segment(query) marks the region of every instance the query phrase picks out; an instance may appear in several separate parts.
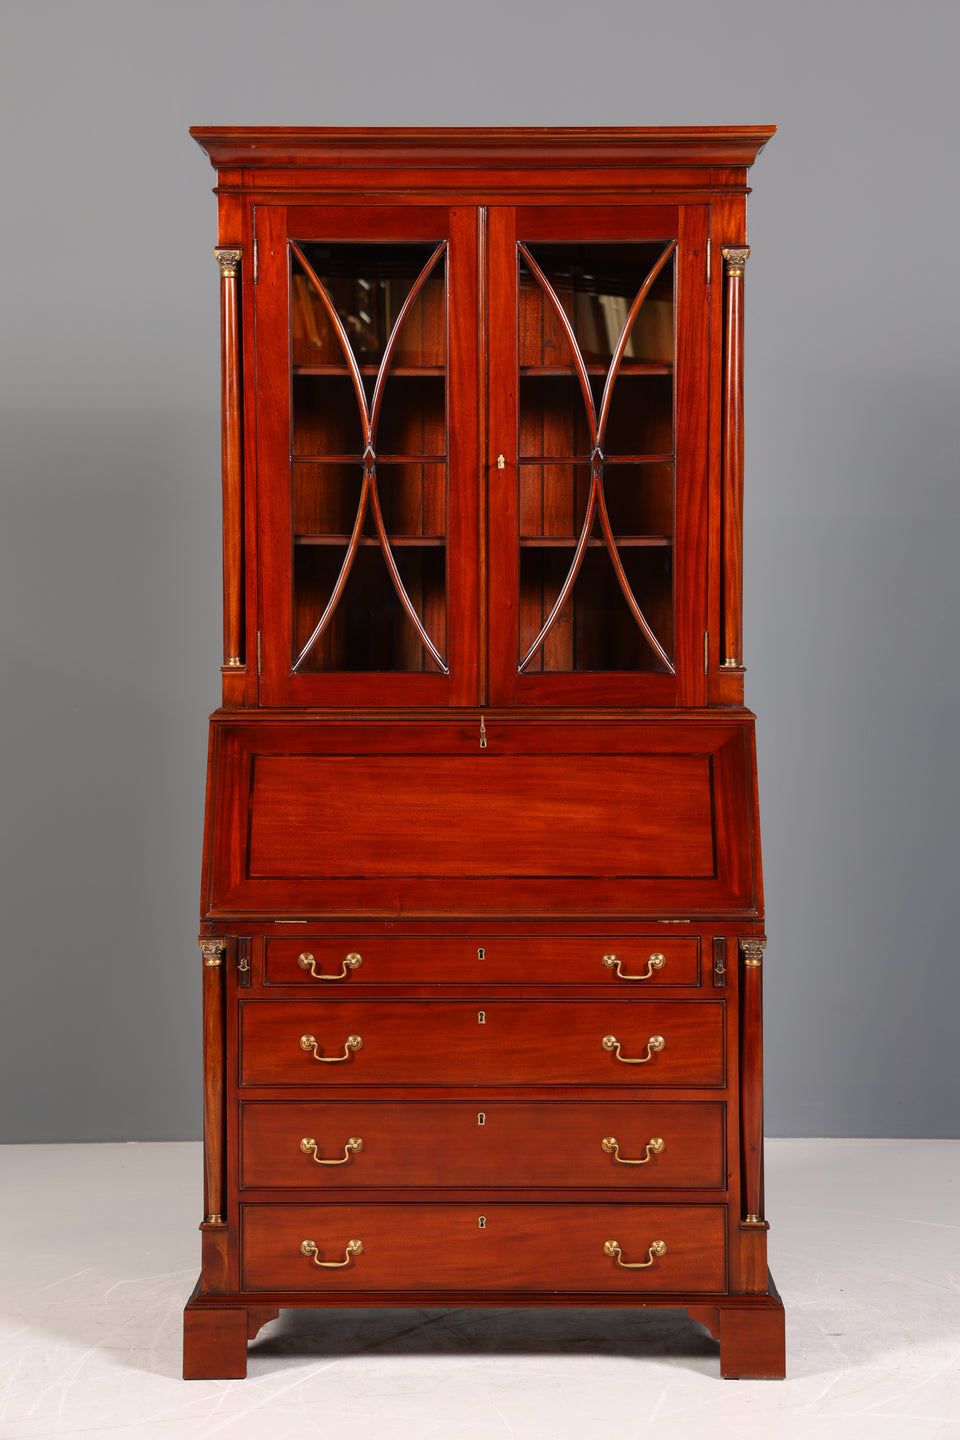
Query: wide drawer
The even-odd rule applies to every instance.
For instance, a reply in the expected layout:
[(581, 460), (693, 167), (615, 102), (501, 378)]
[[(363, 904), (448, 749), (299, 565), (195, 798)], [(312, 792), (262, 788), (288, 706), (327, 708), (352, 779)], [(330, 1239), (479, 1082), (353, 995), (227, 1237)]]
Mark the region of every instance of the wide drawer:
[(246, 1188), (296, 1187), (335, 1190), (359, 1186), (510, 1186), (635, 1188), (722, 1187), (724, 1183), (723, 1103), (506, 1101), (481, 1097), (470, 1101), (335, 1101), (331, 1103), (247, 1102), (241, 1105), (241, 1185)]
[(249, 1085), (393, 1085), (414, 1086), (501, 1085), (720, 1085), (724, 1080), (723, 1001), (491, 1001), (482, 1008), (466, 1001), (330, 1001), (326, 1003), (254, 999), (241, 1003), (241, 1083)]
[(452, 984), (527, 985), (575, 984), (625, 987), (696, 986), (700, 980), (698, 936), (641, 936), (611, 933), (577, 937), (470, 937), (451, 935), (345, 935), (268, 938), (265, 945), (265, 982), (270, 985), (306, 985), (318, 990), (338, 984), (353, 988), (368, 985)]
[(725, 1286), (725, 1206), (514, 1204), (495, 1202), (479, 1204), (375, 1204), (255, 1205), (242, 1207), (243, 1289), (326, 1293), (399, 1290), (444, 1291), (456, 1290), (609, 1293), (720, 1292)]

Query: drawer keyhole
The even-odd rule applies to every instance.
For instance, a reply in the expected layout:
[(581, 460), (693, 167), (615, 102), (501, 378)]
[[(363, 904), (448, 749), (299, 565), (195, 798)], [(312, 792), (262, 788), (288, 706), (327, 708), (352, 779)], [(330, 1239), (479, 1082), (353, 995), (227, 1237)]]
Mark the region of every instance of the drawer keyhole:
[(478, 960), (485, 960), (485, 947), (478, 947), (477, 954)]
[(484, 1112), (478, 1112), (477, 1117), (477, 1123), (479, 1127), (485, 1125), (486, 1117)]
[(486, 1218), (483, 1214), (478, 1217), (478, 1228), (482, 1230), (486, 1228)]
[(484, 1025), (486, 1022), (486, 1018), (485, 1011), (481, 1010), (477, 1014), (477, 1023), (480, 1025)]

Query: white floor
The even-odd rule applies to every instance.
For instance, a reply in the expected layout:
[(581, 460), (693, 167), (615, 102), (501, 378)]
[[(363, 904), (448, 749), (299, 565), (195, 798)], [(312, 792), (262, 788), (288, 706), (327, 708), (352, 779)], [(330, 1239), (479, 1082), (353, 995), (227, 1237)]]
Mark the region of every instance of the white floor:
[(736, 1440), (960, 1440), (960, 1141), (768, 1141), (767, 1210), (772, 1219), (771, 1266), (787, 1307), (788, 1381), (720, 1382), (716, 1342), (679, 1312), (648, 1315), (620, 1311), (285, 1311), (252, 1343), (247, 1381), (184, 1382), (179, 1378), (181, 1311), (199, 1270), (200, 1147), (183, 1144), (0, 1147), (3, 1219), (0, 1247), (0, 1438), (22, 1440), (51, 1436), (121, 1437), (180, 1440), (218, 1436), (284, 1440), (317, 1435), (384, 1440), (572, 1440), (576, 1437)]

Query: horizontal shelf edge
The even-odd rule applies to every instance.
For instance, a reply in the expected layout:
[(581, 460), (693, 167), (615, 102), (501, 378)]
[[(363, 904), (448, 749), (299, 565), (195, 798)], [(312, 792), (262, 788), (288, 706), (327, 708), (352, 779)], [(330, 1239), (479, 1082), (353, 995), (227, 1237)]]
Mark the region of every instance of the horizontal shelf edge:
[[(303, 546), (349, 546), (351, 536), (347, 534), (295, 534), (293, 544)], [(446, 544), (446, 536), (398, 536), (388, 535), (387, 539), (391, 547), (443, 548)], [(378, 537), (362, 535), (358, 541), (359, 546), (379, 547), (381, 543)]]

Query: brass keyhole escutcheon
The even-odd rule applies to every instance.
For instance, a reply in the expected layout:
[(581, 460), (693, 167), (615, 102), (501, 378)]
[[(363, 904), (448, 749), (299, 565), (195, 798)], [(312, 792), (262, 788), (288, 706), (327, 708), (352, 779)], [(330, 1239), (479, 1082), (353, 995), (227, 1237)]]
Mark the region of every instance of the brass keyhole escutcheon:
[(482, 1230), (486, 1228), (486, 1218), (483, 1214), (478, 1217), (478, 1228)]
[(477, 954), (478, 960), (485, 960), (485, 947), (478, 947)]
[(485, 1011), (481, 1010), (477, 1012), (477, 1023), (480, 1025), (484, 1025), (486, 1022), (486, 1018)]
[(477, 1117), (477, 1123), (479, 1127), (485, 1125), (486, 1117), (484, 1112), (478, 1112)]

